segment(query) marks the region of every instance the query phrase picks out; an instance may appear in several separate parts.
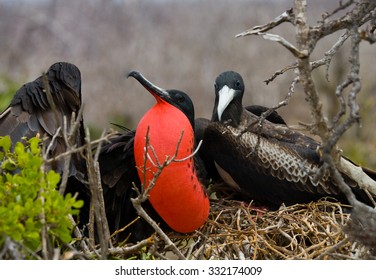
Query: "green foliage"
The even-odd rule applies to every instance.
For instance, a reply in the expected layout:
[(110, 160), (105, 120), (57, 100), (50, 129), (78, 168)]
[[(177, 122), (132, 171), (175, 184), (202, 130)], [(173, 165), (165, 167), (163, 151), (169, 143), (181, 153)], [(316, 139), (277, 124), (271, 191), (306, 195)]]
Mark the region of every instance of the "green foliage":
[(10, 104), (11, 100), (16, 92), (20, 87), (20, 85), (6, 77), (2, 76), (0, 78), (0, 111), (2, 111)]
[(60, 195), (57, 189), (57, 186), (60, 180), (60, 175), (52, 170), (45, 172), (43, 168), (43, 160), (41, 154), (40, 139), (36, 137), (29, 139), (26, 145), (20, 142), (15, 144), (13, 151), (11, 149), (11, 141), (9, 136), (0, 137), (0, 233), (0, 248), (3, 246), (6, 236), (21, 244), (25, 247), (35, 252), (41, 249), (42, 239), (42, 230), (47, 230), (48, 244), (56, 244), (55, 241), (66, 243), (71, 241), (72, 224), (68, 218), (69, 213), (73, 215), (78, 214), (79, 208), (83, 206), (83, 201), (78, 201), (69, 194), (65, 196)]

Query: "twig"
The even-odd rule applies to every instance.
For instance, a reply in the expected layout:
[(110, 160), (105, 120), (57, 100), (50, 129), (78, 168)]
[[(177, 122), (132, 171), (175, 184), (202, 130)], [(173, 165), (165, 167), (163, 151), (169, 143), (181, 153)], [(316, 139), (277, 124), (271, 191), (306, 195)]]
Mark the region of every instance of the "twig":
[(86, 139), (87, 147), (86, 151), (87, 159), (86, 158), (88, 172), (89, 184), (92, 198), (91, 199), (91, 207), (94, 207), (95, 221), (97, 227), (97, 231), (99, 240), (101, 247), (101, 258), (106, 260), (108, 253), (108, 247), (111, 246), (110, 234), (107, 220), (105, 210), (103, 195), (103, 190), (101, 184), (99, 168), (99, 164), (93, 160), (90, 138), (90, 134), (88, 128), (86, 131)]
[(342, 3), (342, 1), (339, 1), (339, 7), (335, 8), (332, 12), (328, 13), (325, 13), (322, 15), (323, 21), (320, 22), (322, 23), (327, 19), (340, 11), (345, 9), (352, 5), (354, 2), (354, 0), (349, 0), (345, 3)]
[(183, 162), (195, 156), (198, 152), (202, 144), (203, 140), (200, 140), (196, 148), (193, 153), (184, 158), (180, 159), (176, 159), (176, 158), (172, 161), (174, 162)]
[(73, 232), (75, 236), (79, 241), (80, 239), (80, 246), (84, 253), (87, 254), (88, 254), (89, 250), (88, 245), (87, 245), (85, 240), (84, 240), (83, 236), (80, 231), (75, 221), (72, 216), (73, 215), (68, 215), (68, 219), (69, 219), (73, 226)]
[(148, 238), (141, 241), (134, 245), (126, 247), (117, 247), (109, 248), (108, 252), (110, 253), (108, 254), (115, 255), (120, 254), (124, 256), (130, 255), (139, 252), (142, 248), (146, 247), (150, 247), (154, 242), (152, 238)]
[(283, 46), (288, 50), (296, 57), (301, 59), (309, 57), (308, 56), (308, 50), (299, 50), (298, 48), (288, 41), (281, 36), (275, 34), (265, 33), (260, 33), (256, 35), (261, 35), (265, 40), (269, 40), (272, 41), (277, 42)]
[(285, 12), (278, 16), (270, 22), (264, 25), (256, 26), (241, 33), (235, 36), (236, 38), (251, 35), (259, 35), (283, 23), (284, 22), (288, 22), (293, 23), (294, 17), (293, 9), (292, 8), (285, 11)]
[(110, 137), (116, 134), (116, 132), (113, 132), (99, 138), (95, 140), (93, 140), (89, 143), (86, 143), (80, 147), (73, 148), (63, 153), (61, 153), (55, 157), (53, 158), (47, 159), (46, 158), (45, 163), (49, 164), (57, 160), (59, 160), (68, 156), (69, 156), (74, 153), (80, 153), (86, 150), (87, 150), (88, 145), (92, 146), (93, 147), (97, 145), (102, 142), (107, 142)]
[(262, 124), (267, 117), (274, 111), (284, 106), (287, 106), (289, 102), (295, 91), (295, 87), (296, 85), (299, 81), (299, 76), (295, 77), (291, 84), (289, 88), (289, 90), (285, 98), (276, 105), (273, 106), (261, 114), (258, 125), (260, 128), (262, 125)]
[[(67, 183), (70, 172), (70, 162), (71, 164), (72, 153), (69, 153), (64, 159), (64, 166), (61, 178), (61, 182), (59, 187), (59, 191), (61, 195), (64, 195), (65, 193)], [(69, 133), (67, 124), (67, 120), (66, 116), (63, 116), (63, 131), (62, 129), (63, 136), (64, 142), (65, 140), (66, 150), (68, 151), (72, 148), (71, 141), (69, 141), (68, 136)], [(72, 112), (72, 116), (74, 119), (74, 112)], [(77, 119), (76, 122), (78, 121)]]
[(297, 67), (297, 63), (292, 64), (294, 65), (290, 65), (282, 69), (275, 72), (271, 77), (264, 81), (267, 85), (271, 82), (278, 76), (283, 74), (289, 70), (296, 69)]

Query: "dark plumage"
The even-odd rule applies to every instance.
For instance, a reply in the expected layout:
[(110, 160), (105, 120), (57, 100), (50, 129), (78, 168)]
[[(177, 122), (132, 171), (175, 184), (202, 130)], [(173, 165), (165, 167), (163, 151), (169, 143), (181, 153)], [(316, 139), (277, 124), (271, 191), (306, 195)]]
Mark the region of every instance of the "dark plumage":
[[(221, 180), (220, 176), (216, 168), (213, 160), (208, 157), (205, 150), (205, 145), (204, 148), (201, 148), (198, 153), (198, 158), (204, 168), (200, 168), (205, 171), (204, 176), (206, 176), (205, 186), (211, 180), (217, 181)], [(205, 118), (195, 118), (195, 134), (196, 142), (198, 143), (203, 139), (205, 131), (211, 122), (211, 121)], [(266, 107), (259, 105), (250, 105), (245, 107), (246, 110), (258, 116), (259, 116), (270, 109)], [(265, 119), (276, 124), (286, 124), (284, 120), (276, 111), (272, 111)]]
[[(75, 65), (64, 62), (60, 62), (52, 65), (45, 74), (35, 80), (24, 85), (17, 91), (8, 107), (0, 114), (0, 136), (10, 135), (13, 144), (21, 140), (25, 137), (28, 138), (38, 135), (43, 139), (46, 147), (50, 144), (52, 138), (57, 132), (59, 128), (64, 128), (64, 118), (66, 118), (67, 131), (69, 131), (72, 123), (72, 114), (74, 112), (76, 119), (81, 106), (81, 75), (79, 70)], [(82, 178), (85, 168), (85, 166), (78, 155), (73, 155), (70, 164), (70, 176), (76, 176)], [(61, 132), (59, 133), (50, 151), (49, 157), (52, 158), (66, 151), (67, 147)], [(81, 146), (84, 142), (84, 129), (82, 116), (80, 116), (79, 124), (79, 128), (75, 136), (71, 139), (72, 145)], [(64, 160), (57, 160), (50, 167), (60, 173), (64, 170)], [(51, 94), (49, 98), (47, 94), (48, 89)]]
[[(100, 166), (100, 170), (107, 218), (109, 227), (111, 233), (124, 227), (130, 223), (138, 217), (130, 199), (137, 197), (137, 192), (132, 188), (135, 186), (139, 188), (141, 184), (137, 172), (134, 156), (134, 143), (135, 131), (124, 129), (123, 131), (116, 134), (110, 138), (108, 143), (101, 148), (100, 154), (98, 160)], [(142, 219), (139, 219), (130, 227), (116, 236), (118, 240), (122, 240), (129, 236), (128, 241), (135, 242), (143, 239), (149, 236), (153, 233), (152, 227)], [(163, 223), (151, 206), (149, 201), (146, 201), (143, 206), (152, 217), (160, 223)]]
[[(216, 167), (223, 180), (229, 185), (241, 191), (249, 194), (257, 201), (267, 203), (277, 208), (281, 203), (290, 204), (310, 202), (326, 196), (335, 198), (340, 201), (347, 202), (346, 198), (334, 184), (327, 173), (318, 178), (315, 177), (321, 165), (321, 160), (318, 151), (320, 144), (311, 138), (297, 131), (290, 129), (286, 125), (265, 120), (261, 127), (258, 126), (259, 118), (254, 114), (243, 108), (242, 101), (244, 90), (244, 84), (242, 78), (237, 72), (227, 71), (218, 76), (215, 83), (215, 91), (216, 97), (213, 112), (212, 121), (206, 128), (203, 136), (204, 142), (202, 153), (205, 153), (206, 157), (215, 162)], [(346, 179), (360, 199), (368, 203), (370, 202), (365, 193), (347, 178)]]

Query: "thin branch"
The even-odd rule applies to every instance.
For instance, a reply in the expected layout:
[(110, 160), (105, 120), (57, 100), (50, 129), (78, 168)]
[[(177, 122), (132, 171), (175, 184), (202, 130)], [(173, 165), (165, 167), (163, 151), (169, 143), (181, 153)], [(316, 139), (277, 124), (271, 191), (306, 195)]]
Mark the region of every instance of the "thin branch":
[(287, 106), (289, 102), (295, 91), (295, 87), (296, 85), (299, 81), (299, 76), (295, 77), (291, 84), (289, 88), (289, 90), (285, 98), (276, 105), (273, 106), (266, 111), (262, 113), (259, 119), (259, 123), (258, 126), (261, 127), (265, 119), (274, 111), (284, 106)]
[(84, 253), (87, 254), (89, 253), (89, 249), (87, 244), (83, 237), (83, 236), (77, 226), (75, 221), (72, 216), (73, 215), (68, 215), (68, 219), (69, 219), (73, 226), (73, 233), (75, 237), (79, 240), (80, 240), (80, 246)]
[(180, 159), (175, 159), (172, 161), (177, 162), (183, 162), (195, 156), (198, 152), (202, 144), (203, 140), (200, 140), (196, 148), (193, 153), (184, 158)]
[(86, 158), (88, 174), (90, 191), (91, 191), (91, 205), (94, 209), (95, 219), (99, 241), (101, 246), (101, 258), (106, 260), (108, 253), (108, 247), (112, 246), (110, 238), (110, 234), (106, 215), (103, 196), (103, 190), (101, 184), (99, 168), (99, 164), (93, 160), (91, 144), (90, 139), (90, 134), (88, 128), (86, 131), (86, 139), (87, 147), (86, 151), (87, 159)]
[(50, 152), (52, 149), (57, 137), (59, 136), (61, 130), (61, 126), (60, 128), (59, 126), (55, 133), (52, 137), (50, 142), (46, 149), (45, 153), (44, 151), (45, 159), (45, 163), (49, 163), (52, 161), (50, 159), (50, 162), (47, 161), (47, 157)]
[(152, 238), (149, 238), (145, 239), (132, 246), (124, 247), (119, 247), (109, 248), (109, 254), (113, 255), (117, 255), (120, 254), (124, 256), (130, 255), (138, 252), (145, 247), (149, 247), (154, 244), (154, 242)]
[(285, 22), (288, 22), (293, 23), (294, 19), (294, 15), (293, 10), (292, 8), (287, 10), (283, 13), (268, 23), (264, 25), (254, 26), (254, 27), (243, 32), (235, 36), (236, 38), (251, 35), (258, 35), (267, 31)]
[(266, 33), (261, 33), (257, 34), (260, 35), (266, 40), (274, 41), (277, 42), (283, 46), (292, 53), (295, 57), (300, 58), (306, 58), (308, 55), (308, 51), (306, 50), (300, 50), (295, 46), (291, 43), (282, 37), (278, 35), (274, 34)]
[[(326, 78), (329, 82), (329, 67), (333, 57), (338, 52), (339, 48), (343, 46), (344, 42), (348, 39), (350, 35), (349, 32), (345, 32), (335, 44), (324, 54), (324, 58), (311, 62), (310, 63), (312, 69), (315, 69), (321, 66), (326, 65)], [(290, 70), (293, 70), (297, 68), (299, 64), (295, 63), (294, 64), (287, 66), (284, 68), (275, 72), (271, 77), (264, 81), (267, 85), (280, 75), (281, 75)]]
[(294, 65), (290, 65), (282, 69), (275, 72), (271, 77), (264, 81), (267, 85), (280, 75), (281, 75), (290, 70), (298, 68), (297, 67), (297, 63), (292, 64)]
[[(318, 26), (311, 27), (310, 32), (312, 41), (310, 42), (313, 47), (316, 43), (320, 39), (336, 32), (343, 29), (349, 30), (354, 26), (361, 26), (366, 22), (370, 20), (370, 16), (375, 12), (376, 5), (376, 1), (370, 0), (356, 1), (354, 8), (343, 16), (339, 18), (328, 21), (321, 22)], [(332, 15), (337, 12), (343, 9), (341, 7), (334, 11)], [(350, 6), (346, 4), (346, 8)], [(354, 3), (347, 3), (352, 4)], [(354, 1), (349, 1), (350, 2)]]
[(332, 11), (333, 12), (328, 13), (324, 13), (322, 16), (323, 21), (320, 21), (320, 23), (322, 23), (330, 17), (334, 15), (343, 10), (344, 10), (350, 6), (354, 3), (354, 0), (349, 0), (345, 3), (342, 3), (342, 1), (339, 1), (339, 6)]
[(88, 145), (91, 145), (92, 147), (104, 142), (108, 142), (110, 137), (116, 134), (116, 132), (114, 132), (103, 136), (95, 140), (93, 140), (89, 143), (85, 143), (85, 144), (79, 147), (75, 148), (73, 148), (63, 153), (61, 153), (55, 157), (53, 158), (47, 159), (46, 158), (45, 163), (49, 164), (54, 162), (55, 161), (62, 159), (74, 153), (80, 153), (86, 150), (87, 150)]
[[(60, 194), (64, 195), (65, 193), (67, 183), (70, 172), (70, 166), (72, 155), (73, 154), (70, 154), (64, 158), (64, 166), (61, 178), (61, 182), (59, 188), (59, 190)], [(72, 148), (71, 141), (68, 140), (68, 136), (69, 132), (67, 126), (67, 119), (65, 115), (63, 118), (63, 131), (62, 129), (63, 136), (64, 142), (65, 140), (66, 150), (68, 151)], [(73, 117), (75, 115), (73, 111), (72, 113)], [(78, 121), (77, 119), (76, 122)]]
[(331, 48), (331, 49), (326, 52), (325, 51), (324, 58), (315, 61), (311, 63), (312, 70), (313, 69), (320, 67), (318, 66), (326, 65), (326, 80), (329, 81), (329, 67), (333, 57), (343, 45), (345, 41), (349, 38), (350, 34), (347, 30), (340, 38)]

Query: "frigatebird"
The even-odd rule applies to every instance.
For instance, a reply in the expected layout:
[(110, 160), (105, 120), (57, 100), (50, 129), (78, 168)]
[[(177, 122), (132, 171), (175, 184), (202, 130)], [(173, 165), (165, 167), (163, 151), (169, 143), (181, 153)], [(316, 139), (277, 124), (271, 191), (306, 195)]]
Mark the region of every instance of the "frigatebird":
[[(77, 147), (84, 145), (84, 132), (83, 119), (79, 112), (82, 104), (81, 91), (81, 74), (79, 69), (75, 65), (65, 62), (58, 62), (49, 67), (46, 73), (35, 80), (25, 84), (16, 92), (8, 107), (0, 114), (0, 136), (9, 135), (13, 145), (17, 142), (21, 141), (25, 138), (29, 138), (39, 135), (43, 141), (45, 147), (50, 146), (48, 157), (52, 159), (58, 155), (67, 151), (67, 144), (63, 136), (63, 130), (70, 131), (72, 123), (78, 121), (78, 128), (71, 137), (71, 144)], [(69, 177), (82, 180), (86, 172), (86, 166), (83, 160), (78, 154), (73, 154), (69, 166)], [(49, 167), (61, 174), (64, 169), (64, 158), (53, 162)], [(50, 144), (54, 136), (52, 146)]]
[[(287, 205), (310, 202), (325, 197), (331, 197), (347, 204), (347, 200), (331, 179), (328, 173), (318, 178), (316, 176), (322, 164), (319, 152), (320, 143), (298, 131), (291, 129), (286, 124), (265, 120), (260, 127), (258, 116), (243, 107), (242, 102), (245, 87), (241, 75), (233, 71), (225, 71), (217, 77), (215, 83), (215, 104), (213, 109), (212, 120), (207, 126), (203, 134), (203, 143), (201, 152), (205, 154), (206, 159), (212, 161), (221, 177), (227, 184), (240, 191), (251, 195), (255, 201), (259, 201), (273, 208), (279, 207), (283, 203)], [(356, 195), (366, 203), (371, 203), (366, 194), (353, 182), (349, 178), (345, 178)]]
[[(209, 200), (200, 180), (197, 168), (198, 162), (193, 155), (195, 149), (194, 126), (194, 109), (192, 101), (187, 94), (178, 90), (165, 90), (154, 85), (138, 72), (133, 71), (127, 76), (134, 78), (155, 97), (156, 103), (141, 119), (135, 131), (125, 131), (111, 138), (109, 143), (102, 148), (99, 158), (106, 210), (111, 233), (125, 226), (137, 217), (130, 199), (136, 197), (136, 191), (132, 188), (135, 184), (141, 191), (141, 185), (147, 188), (165, 160), (175, 158), (169, 165), (163, 168), (150, 192), (145, 208), (152, 212), (153, 217), (175, 231), (183, 233), (191, 232), (203, 225), (209, 214)], [(143, 238), (151, 232), (149, 227), (143, 220), (139, 220), (123, 234), (131, 233), (130, 240), (134, 241)]]

